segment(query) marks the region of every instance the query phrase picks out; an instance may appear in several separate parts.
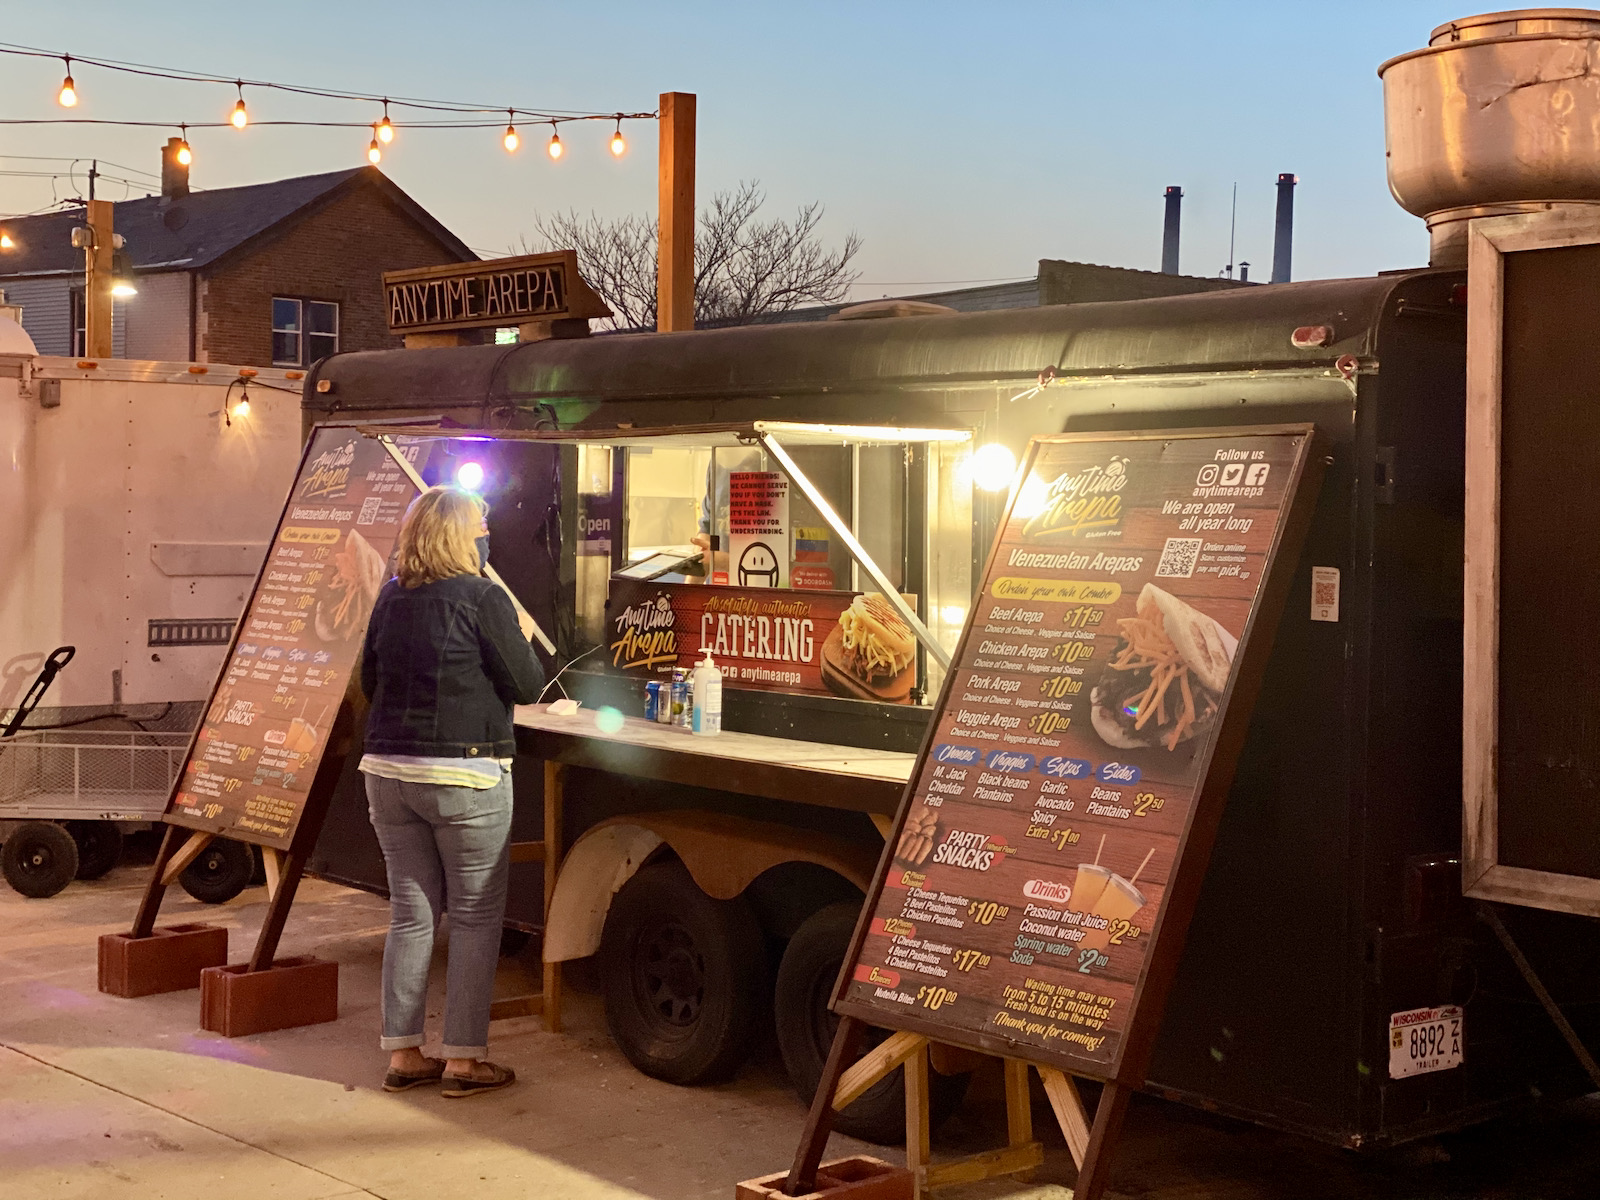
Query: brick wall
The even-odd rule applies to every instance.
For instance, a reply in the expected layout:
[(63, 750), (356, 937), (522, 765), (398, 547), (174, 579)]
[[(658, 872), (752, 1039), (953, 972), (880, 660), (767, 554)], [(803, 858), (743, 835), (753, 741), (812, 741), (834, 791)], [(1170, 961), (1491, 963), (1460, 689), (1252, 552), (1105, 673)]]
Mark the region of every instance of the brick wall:
[(386, 271), (454, 262), (458, 257), (385, 197), (376, 184), (361, 181), (305, 215), (278, 236), (206, 273), (200, 339), (201, 360), (240, 365), (271, 366), (271, 300), (276, 294), (340, 303), (340, 351), (397, 348), (403, 343), (388, 333), (380, 277)]

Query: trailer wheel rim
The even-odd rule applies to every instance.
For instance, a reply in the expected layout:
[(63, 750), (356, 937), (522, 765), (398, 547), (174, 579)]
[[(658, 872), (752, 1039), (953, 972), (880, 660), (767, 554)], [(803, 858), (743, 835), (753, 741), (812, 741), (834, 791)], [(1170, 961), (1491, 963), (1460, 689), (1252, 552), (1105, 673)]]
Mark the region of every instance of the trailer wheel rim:
[(704, 957), (688, 930), (674, 922), (655, 925), (641, 936), (636, 964), (636, 986), (647, 1009), (667, 1024), (679, 1028), (692, 1026), (699, 1018), (706, 991), (706, 969)]

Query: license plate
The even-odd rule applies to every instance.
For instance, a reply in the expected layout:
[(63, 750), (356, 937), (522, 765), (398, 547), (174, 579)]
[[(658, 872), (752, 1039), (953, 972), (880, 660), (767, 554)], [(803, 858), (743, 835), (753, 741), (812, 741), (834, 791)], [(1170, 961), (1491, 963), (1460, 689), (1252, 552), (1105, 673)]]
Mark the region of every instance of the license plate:
[(1463, 1062), (1463, 1013), (1459, 1005), (1418, 1009), (1392, 1014), (1389, 1027), (1390, 1041), (1389, 1075), (1395, 1079), (1456, 1068)]

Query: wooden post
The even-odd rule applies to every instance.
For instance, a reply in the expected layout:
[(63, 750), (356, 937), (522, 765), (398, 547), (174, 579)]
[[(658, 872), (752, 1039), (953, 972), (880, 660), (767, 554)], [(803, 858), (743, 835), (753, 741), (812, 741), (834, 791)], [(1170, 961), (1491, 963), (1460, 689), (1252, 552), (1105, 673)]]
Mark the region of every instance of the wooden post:
[(114, 244), (113, 205), (110, 201), (88, 200), (87, 205), (87, 222), (92, 234), (92, 246), (85, 250), (86, 261), (84, 301), (85, 307), (85, 357), (92, 359), (110, 358), (113, 353), (113, 334), (112, 323), (113, 301), (110, 289), (112, 281)]
[(794, 1161), (783, 1188), (786, 1196), (801, 1196), (815, 1189), (818, 1168), (831, 1131), (835, 1093), (847, 1066), (854, 1057), (863, 1027), (857, 1019), (846, 1016), (841, 1018), (811, 1106)]
[(931, 1155), (931, 1138), (929, 1062), (925, 1039), (904, 1063), (904, 1075), (906, 1126), (906, 1168), (913, 1173), (915, 1200), (922, 1200), (924, 1175)]
[(674, 92), (660, 94), (659, 137), (659, 163), (657, 319), (658, 332), (694, 329), (695, 140), (696, 94)]
[[(544, 765), (544, 794), (543, 929), (548, 932), (550, 911), (562, 855), (563, 796), (564, 766), (558, 762), (546, 761)], [(545, 1024), (549, 1032), (559, 1032), (561, 1028), (561, 963), (544, 961), (542, 987)]]

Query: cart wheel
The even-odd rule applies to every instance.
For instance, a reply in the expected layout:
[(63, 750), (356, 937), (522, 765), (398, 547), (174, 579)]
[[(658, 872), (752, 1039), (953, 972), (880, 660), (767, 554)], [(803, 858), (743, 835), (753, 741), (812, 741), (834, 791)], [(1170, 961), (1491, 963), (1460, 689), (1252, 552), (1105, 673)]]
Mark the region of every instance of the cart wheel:
[(66, 824), (66, 828), (76, 844), (78, 852), (77, 880), (99, 880), (119, 863), (123, 842), (123, 833), (115, 823), (108, 821), (71, 821)]
[[(821, 909), (800, 926), (789, 943), (779, 967), (775, 992), (775, 1020), (780, 1052), (793, 1085), (807, 1106), (814, 1098), (839, 1021), (829, 1010), (828, 1002), (852, 937), (861, 905), (845, 901)], [(847, 1107), (834, 1115), (834, 1130), (877, 1144), (900, 1144), (905, 1138), (905, 1093), (903, 1072), (896, 1070)], [(936, 1129), (960, 1106), (970, 1080), (970, 1074), (948, 1075), (930, 1072), (930, 1128)], [(886, 1032), (868, 1027), (864, 1032), (864, 1050), (884, 1040)]]
[(222, 904), (240, 894), (249, 883), (255, 865), (251, 846), (224, 838), (214, 838), (193, 862), (179, 876), (181, 886), (191, 897), (204, 903)]
[(24, 823), (15, 829), (0, 851), (0, 870), (9, 884), (20, 894), (34, 898), (50, 897), (61, 891), (76, 875), (79, 862), (77, 846), (69, 832), (59, 824), (41, 821)]
[(642, 868), (616, 895), (606, 921), (601, 945), (607, 1024), (613, 1038), (636, 1068), (656, 1078), (687, 1085), (729, 1077), (756, 1042), (768, 975), (763, 934), (746, 900), (714, 900), (701, 891), (682, 864), (674, 861)]

